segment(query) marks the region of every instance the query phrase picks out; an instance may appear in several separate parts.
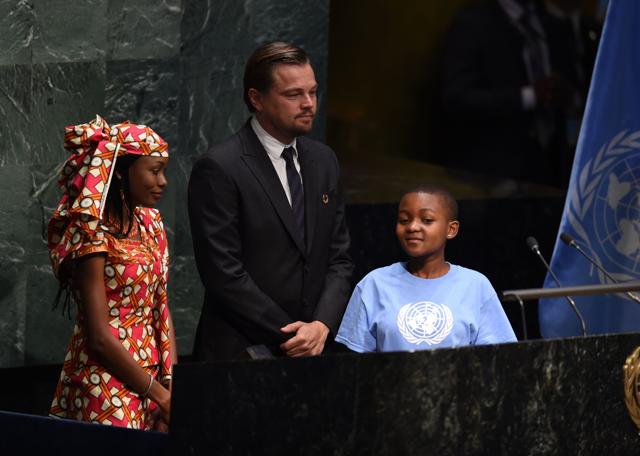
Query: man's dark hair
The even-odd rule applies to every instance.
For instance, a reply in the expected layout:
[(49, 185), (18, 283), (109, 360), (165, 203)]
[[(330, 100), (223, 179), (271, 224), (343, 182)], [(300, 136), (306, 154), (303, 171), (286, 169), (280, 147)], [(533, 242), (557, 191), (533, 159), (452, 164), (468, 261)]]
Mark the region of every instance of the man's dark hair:
[(423, 193), (437, 196), (449, 213), (449, 220), (458, 220), (458, 205), (456, 200), (448, 189), (443, 186), (435, 184), (421, 184), (405, 192), (403, 196), (412, 193)]
[(251, 103), (248, 94), (249, 89), (252, 88), (262, 93), (266, 92), (271, 86), (273, 82), (273, 70), (275, 66), (284, 64), (289, 65), (304, 65), (310, 63), (308, 55), (300, 48), (292, 44), (283, 42), (271, 42), (258, 47), (249, 58), (246, 64), (243, 81), (244, 89), (244, 101), (250, 112), (255, 112), (255, 109)]

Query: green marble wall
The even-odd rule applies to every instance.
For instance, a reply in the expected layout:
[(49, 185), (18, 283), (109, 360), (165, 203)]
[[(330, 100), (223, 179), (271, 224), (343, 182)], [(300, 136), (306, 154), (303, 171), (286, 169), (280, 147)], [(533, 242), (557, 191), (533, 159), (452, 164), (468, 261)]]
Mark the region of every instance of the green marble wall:
[[(329, 0), (208, 0), (0, 0), (0, 348), (0, 367), (62, 362), (73, 322), (51, 307), (57, 288), (50, 269), (44, 235), (48, 218), (60, 195), (56, 184), (58, 169), (68, 153), (62, 148), (63, 126), (90, 120), (97, 113), (112, 123), (127, 119), (150, 125), (171, 144), (170, 188), (159, 205), (169, 235), (171, 254), (170, 298), (180, 354), (190, 354), (203, 294), (194, 264), (186, 207), (186, 185), (194, 158), (241, 126), (248, 114), (242, 101), (242, 71), (245, 59), (259, 43), (276, 39), (296, 42), (306, 49), (312, 59), (321, 88), (326, 86)], [(313, 136), (324, 138), (324, 92), (320, 96), (320, 118)]]

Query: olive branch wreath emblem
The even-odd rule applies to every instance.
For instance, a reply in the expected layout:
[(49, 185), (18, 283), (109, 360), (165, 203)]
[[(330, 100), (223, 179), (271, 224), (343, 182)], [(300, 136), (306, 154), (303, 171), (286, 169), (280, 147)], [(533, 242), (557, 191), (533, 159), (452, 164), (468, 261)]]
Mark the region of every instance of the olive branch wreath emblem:
[(632, 354), (628, 356), (623, 367), (623, 377), (624, 399), (630, 417), (637, 427), (640, 429), (640, 347), (636, 347)]
[[(569, 223), (591, 252), (594, 252), (588, 235), (583, 225), (583, 221), (595, 198), (597, 189), (609, 166), (622, 155), (634, 149), (640, 149), (640, 130), (629, 133), (628, 129), (617, 133), (609, 142), (604, 144), (593, 158), (587, 161), (580, 172), (575, 189), (570, 196), (567, 218)], [(630, 280), (634, 278), (624, 274), (617, 274), (622, 280)], [(601, 282), (606, 280), (603, 274), (597, 271)]]
[[(410, 304), (405, 304), (400, 310), (397, 317), (397, 323), (399, 330), (407, 341), (414, 344), (418, 344), (423, 341), (428, 343), (430, 345), (439, 344), (450, 332), (453, 325), (453, 317), (450, 309), (444, 305), (440, 305), (426, 301)], [(419, 307), (421, 305), (427, 306), (432, 305), (442, 309), (444, 311), (445, 325), (440, 331), (430, 337), (416, 337), (407, 326), (407, 313), (413, 308)]]

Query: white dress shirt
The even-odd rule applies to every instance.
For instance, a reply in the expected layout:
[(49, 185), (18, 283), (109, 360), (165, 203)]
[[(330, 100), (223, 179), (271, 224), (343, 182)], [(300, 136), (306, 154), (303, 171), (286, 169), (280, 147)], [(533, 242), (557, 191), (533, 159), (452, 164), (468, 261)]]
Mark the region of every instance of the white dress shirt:
[(265, 131), (255, 117), (252, 117), (250, 124), (258, 139), (266, 151), (272, 163), (284, 190), (290, 205), (292, 204), (291, 196), (286, 171), (286, 162), (282, 155), (282, 153), (286, 147), (294, 147), (293, 161), (297, 171), (300, 175), (302, 179), (298, 157), (298, 152), (296, 148), (296, 138), (289, 144), (284, 144)]

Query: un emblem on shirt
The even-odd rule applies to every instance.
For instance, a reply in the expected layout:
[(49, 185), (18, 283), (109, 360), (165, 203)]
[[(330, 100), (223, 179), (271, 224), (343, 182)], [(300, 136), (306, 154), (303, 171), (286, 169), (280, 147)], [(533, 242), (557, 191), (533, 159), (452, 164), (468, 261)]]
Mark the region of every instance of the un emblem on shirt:
[(434, 345), (438, 344), (448, 336), (452, 329), (453, 325), (453, 316), (451, 310), (446, 305), (433, 303), (428, 301), (409, 303), (400, 308), (397, 317), (397, 325), (400, 332), (409, 343), (418, 344), (425, 342), (430, 345)]

